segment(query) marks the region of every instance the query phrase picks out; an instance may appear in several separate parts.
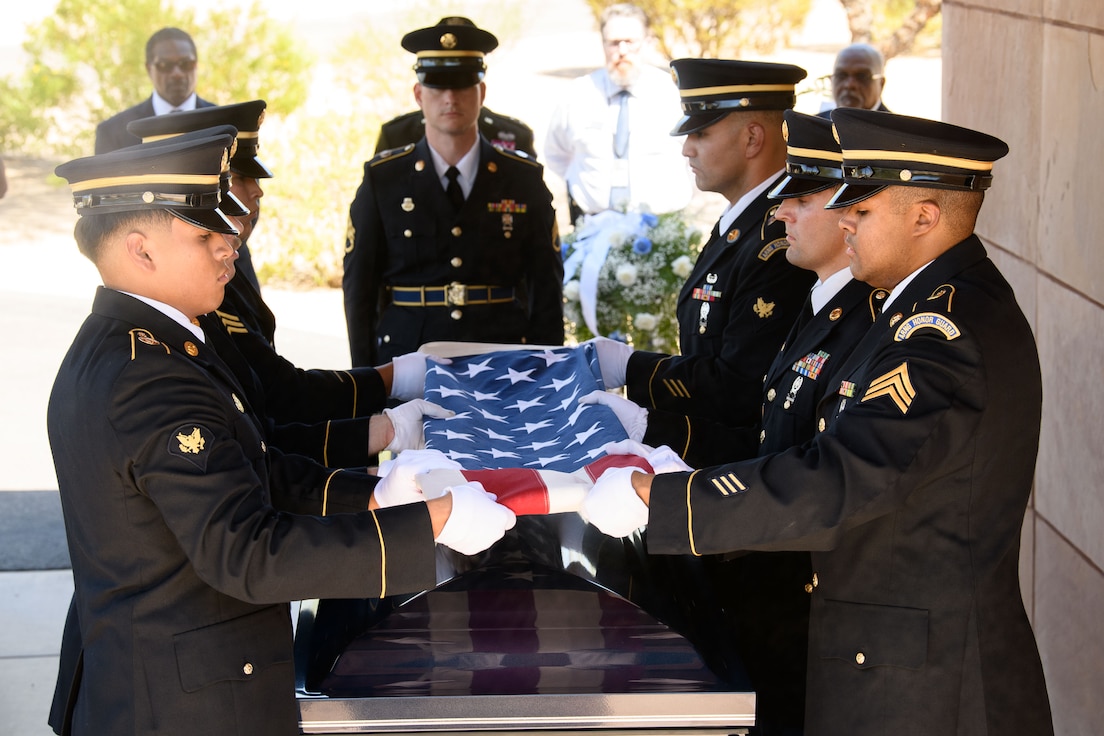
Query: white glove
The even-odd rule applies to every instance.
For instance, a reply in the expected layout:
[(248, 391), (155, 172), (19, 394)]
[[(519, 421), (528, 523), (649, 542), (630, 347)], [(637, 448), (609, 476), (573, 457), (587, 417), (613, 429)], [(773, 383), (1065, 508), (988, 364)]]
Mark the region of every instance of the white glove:
[(631, 475), (640, 471), (635, 468), (610, 468), (602, 474), (587, 494), (582, 503), (579, 512), (583, 519), (608, 535), (614, 537), (624, 537), (648, 523), (648, 508), (638, 496), (632, 486)]
[(452, 498), (452, 510), (442, 530), (435, 541), (465, 555), (473, 555), (486, 549), (503, 537), (506, 531), (515, 525), (516, 517), (513, 511), (497, 502), (494, 494), (485, 491), (481, 482), (471, 482), (449, 488)]
[(634, 349), (625, 343), (605, 337), (595, 337), (585, 343), (593, 344), (596, 348), (603, 381), (606, 389), (615, 389), (626, 385), (627, 363)]
[(635, 455), (645, 458), (656, 474), (675, 472), (688, 472), (692, 470), (673, 449), (665, 445), (656, 448), (652, 448), (637, 441), (631, 440), (623, 440), (618, 442), (608, 443), (601, 448), (606, 455), (629, 454)]
[(382, 478), (373, 491), (373, 495), (380, 507), (386, 507), (424, 501), (424, 495), (415, 482), (415, 475), (437, 469), (462, 470), (461, 465), (437, 450), (407, 450), (393, 459), (381, 463), (377, 475)]
[(596, 404), (607, 406), (612, 410), (622, 425), (630, 439), (638, 442), (642, 440), (646, 432), (648, 413), (646, 409), (623, 397), (601, 390), (596, 390), (578, 399), (578, 403), (583, 405)]
[(423, 417), (442, 418), (452, 417), (456, 413), (437, 404), (420, 399), (415, 399), (406, 402), (395, 408), (384, 408), (383, 413), (393, 425), (394, 437), (385, 449), (394, 453), (406, 450), (420, 450), (425, 449)]
[(403, 401), (424, 398), (425, 378), (427, 367), (427, 362), (442, 364), (451, 364), (451, 359), (433, 356), (420, 352), (414, 352), (395, 357), (392, 361), (393, 370), (391, 396)]

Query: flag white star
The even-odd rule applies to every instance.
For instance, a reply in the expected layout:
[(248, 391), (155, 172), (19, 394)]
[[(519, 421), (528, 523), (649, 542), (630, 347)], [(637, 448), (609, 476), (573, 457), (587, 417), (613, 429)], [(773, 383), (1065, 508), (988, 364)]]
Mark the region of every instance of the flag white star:
[(524, 381), (532, 382), (535, 380), (529, 376), (537, 369), (530, 369), (526, 371), (517, 371), (509, 367), (507, 368), (508, 374), (499, 377), (495, 380), (509, 380), (512, 386), (519, 382)]
[(519, 449), (538, 451), (545, 448), (554, 446), (559, 444), (560, 440), (556, 440), (552, 441), (535, 441), (531, 444), (519, 446)]
[(546, 364), (546, 367), (567, 360), (568, 356), (561, 352), (555, 352), (548, 350), (533, 356), (539, 358), (544, 360)]
[(584, 411), (588, 409), (590, 405), (578, 405), (572, 414), (568, 419), (566, 424), (563, 429), (565, 430), (570, 427), (573, 427), (578, 418)]
[(428, 390), (424, 393), (439, 393), (442, 398), (459, 397), (463, 397), (468, 394), (464, 390), (448, 388), (443, 386), (438, 388)]
[(565, 454), (562, 454), (550, 457), (540, 457), (535, 461), (526, 463), (527, 466), (538, 465), (545, 467), (550, 464), (558, 462), (569, 458), (570, 456)]
[(472, 391), (472, 396), (477, 402), (486, 401), (499, 401), (498, 393), (486, 393), (476, 390)]
[(466, 453), (455, 450), (450, 450), (446, 453), (453, 461), (468, 460), (473, 460), (477, 461), (481, 459), (476, 455), (470, 453)]
[(473, 378), (482, 372), (493, 370), (490, 366), (492, 359), (488, 358), (481, 363), (469, 363), (467, 371), (457, 373), (457, 375), (461, 375)]
[(563, 400), (560, 404), (560, 409), (564, 411), (568, 410), (575, 401), (580, 393), (577, 385), (574, 390), (570, 396)]
[(511, 441), (514, 439), (510, 436), (497, 433), (487, 428), (477, 427), (476, 429), (487, 434), (488, 438), (492, 440), (507, 441)]
[(524, 428), (527, 433), (531, 434), (544, 428), (551, 426), (551, 422), (548, 420), (544, 420), (538, 423), (525, 423)]
[(496, 415), (486, 410), (482, 409), (478, 409), (479, 412), (485, 419), (502, 423), (509, 424), (508, 420), (504, 416)]
[(517, 459), (521, 457), (518, 453), (510, 451), (503, 451), (493, 447), (488, 450), (479, 450), (480, 453), (487, 454), (496, 459), (505, 458)]
[(508, 409), (517, 409), (519, 413), (535, 407), (542, 406), (543, 402), (539, 399), (529, 400), (518, 399), (517, 403), (504, 407)]
[(576, 382), (573, 378), (560, 380), (560, 379), (553, 378), (551, 383), (541, 387), (543, 389), (552, 389), (554, 392), (558, 392), (566, 386), (572, 385)]
[(445, 376), (454, 381), (456, 380), (452, 373), (450, 371), (438, 364), (434, 364), (426, 370), (427, 375), (434, 374)]
[(570, 447), (576, 444), (583, 445), (585, 446), (587, 440), (601, 429), (600, 423), (594, 423), (590, 428), (582, 432), (576, 433), (574, 440), (565, 447)]
[(446, 429), (447, 430), (433, 432), (432, 434), (439, 436), (444, 436), (448, 441), (461, 440), (472, 442), (474, 441), (474, 436), (467, 433), (456, 432), (452, 430)]

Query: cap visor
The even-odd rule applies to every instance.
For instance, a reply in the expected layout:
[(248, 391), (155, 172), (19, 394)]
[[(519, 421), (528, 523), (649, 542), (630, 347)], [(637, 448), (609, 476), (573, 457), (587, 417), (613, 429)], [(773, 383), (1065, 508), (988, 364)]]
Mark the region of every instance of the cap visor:
[(827, 181), (819, 179), (804, 178), (787, 175), (767, 196), (771, 199), (783, 199), (804, 196), (820, 192), (840, 184), (840, 181)]
[(246, 157), (230, 160), (230, 167), (231, 171), (242, 176), (258, 179), (263, 178), (273, 178), (274, 175), (268, 167), (261, 161), (255, 157)]
[(213, 232), (236, 235), (240, 232), (229, 219), (218, 209), (168, 209), (174, 216), (196, 227)]
[(242, 217), (249, 214), (248, 208), (232, 192), (228, 191), (222, 195), (219, 208), (224, 214), (235, 217)]
[(669, 135), (676, 136), (687, 135), (701, 130), (715, 123), (725, 116), (728, 112), (711, 113), (691, 115), (684, 115), (678, 122)]
[(448, 71), (426, 71), (418, 74), (419, 81), (424, 87), (449, 89), (458, 89), (476, 86), (482, 81), (482, 72), (476, 71), (465, 71), (452, 70)]
[(860, 185), (844, 183), (836, 192), (826, 205), (824, 209), (835, 209), (850, 206), (866, 199), (878, 193), (890, 185)]

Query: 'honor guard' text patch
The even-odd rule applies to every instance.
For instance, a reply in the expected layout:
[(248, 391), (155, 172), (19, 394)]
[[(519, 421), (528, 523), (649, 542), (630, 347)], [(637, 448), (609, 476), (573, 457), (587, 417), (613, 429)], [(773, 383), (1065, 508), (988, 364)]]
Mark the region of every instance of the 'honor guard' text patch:
[(758, 255), (758, 258), (763, 261), (767, 261), (771, 256), (780, 251), (785, 251), (788, 247), (788, 241), (784, 238), (780, 238), (766, 244), (760, 251)]
[(187, 424), (181, 426), (170, 434), (168, 445), (169, 454), (186, 459), (201, 470), (205, 470), (208, 456), (207, 440), (213, 435), (204, 425), (194, 424)]
[(926, 312), (913, 315), (898, 327), (894, 336), (894, 341), (904, 341), (921, 329), (932, 329), (940, 333), (948, 340), (952, 340), (960, 336), (961, 332), (953, 321), (942, 315), (930, 312)]

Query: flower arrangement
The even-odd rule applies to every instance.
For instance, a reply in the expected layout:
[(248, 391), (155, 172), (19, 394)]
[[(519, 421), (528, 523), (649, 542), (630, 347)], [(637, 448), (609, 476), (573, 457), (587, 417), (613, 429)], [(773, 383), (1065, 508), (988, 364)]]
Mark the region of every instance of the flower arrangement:
[(580, 218), (573, 232), (564, 237), (565, 268), (564, 293), (566, 330), (568, 337), (580, 342), (598, 335), (620, 340), (639, 349), (676, 353), (678, 348), (678, 329), (676, 310), (678, 294), (692, 270), (702, 239), (701, 231), (688, 224), (679, 212), (656, 215), (646, 212), (622, 212), (611, 210)]

